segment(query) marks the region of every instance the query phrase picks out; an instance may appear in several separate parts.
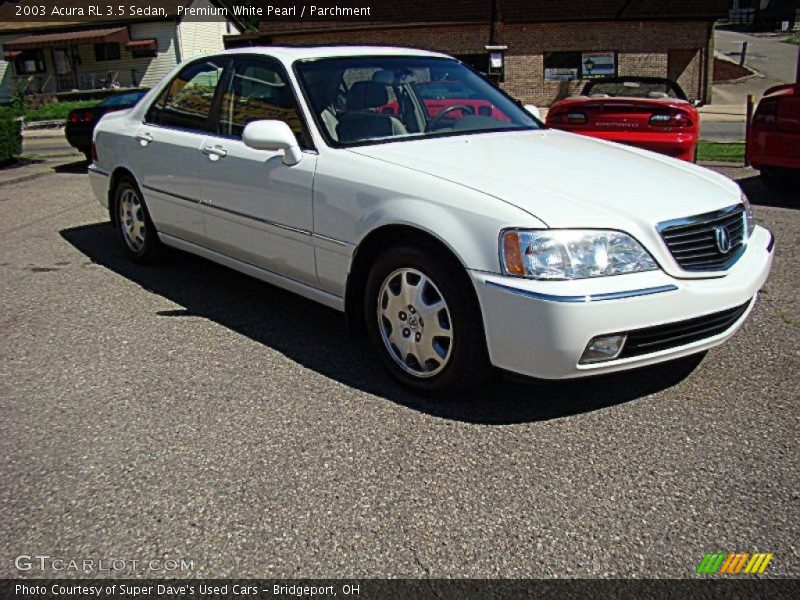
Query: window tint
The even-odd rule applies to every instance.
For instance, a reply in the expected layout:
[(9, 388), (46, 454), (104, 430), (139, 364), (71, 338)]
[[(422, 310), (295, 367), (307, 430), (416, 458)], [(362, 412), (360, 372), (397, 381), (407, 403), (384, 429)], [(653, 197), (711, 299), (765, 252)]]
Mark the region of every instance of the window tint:
[(179, 73), (149, 110), (146, 119), (149, 123), (183, 128), (205, 130), (209, 128), (209, 118), (212, 108), (216, 87), (222, 75), (226, 61), (211, 59), (189, 65)]
[(134, 106), (147, 92), (147, 90), (139, 90), (141, 91), (130, 92), (108, 97), (101, 102), (98, 106), (107, 107)]
[(235, 61), (235, 67), (227, 81), (221, 104), (218, 131), (222, 136), (241, 137), (245, 126), (252, 121), (268, 119), (278, 120), (286, 122), (297, 137), (302, 146), (307, 147), (304, 130), (290, 85), (284, 78), (279, 70), (268, 61), (255, 59), (240, 59)]

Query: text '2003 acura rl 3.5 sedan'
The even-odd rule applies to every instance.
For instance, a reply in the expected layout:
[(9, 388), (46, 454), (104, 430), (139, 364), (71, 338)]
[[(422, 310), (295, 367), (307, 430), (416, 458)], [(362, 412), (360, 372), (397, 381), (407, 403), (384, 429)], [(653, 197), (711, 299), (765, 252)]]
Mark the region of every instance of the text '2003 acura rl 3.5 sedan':
[[(750, 206), (734, 183), (708, 170), (642, 150), (546, 128), (527, 111), (460, 62), (444, 55), (408, 49), (369, 47), (269, 48), (228, 51), (181, 65), (131, 110), (106, 115), (96, 129), (91, 182), (132, 260), (153, 261), (165, 245), (194, 253), (346, 312), (350, 323), (368, 334), (386, 367), (405, 384), (424, 392), (451, 392), (476, 385), (494, 367), (537, 378), (571, 378), (632, 368), (700, 352), (727, 340), (743, 322), (772, 265), (773, 237), (754, 222)], [(489, 110), (479, 114), (452, 103), (431, 115), (416, 83), (455, 82)]]

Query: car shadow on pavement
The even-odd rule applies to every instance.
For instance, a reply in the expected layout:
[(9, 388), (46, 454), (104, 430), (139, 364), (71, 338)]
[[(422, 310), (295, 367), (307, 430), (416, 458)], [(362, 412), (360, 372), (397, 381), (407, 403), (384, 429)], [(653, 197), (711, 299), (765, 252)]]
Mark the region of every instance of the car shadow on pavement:
[(275, 350), (307, 368), (344, 384), (441, 418), (484, 424), (509, 424), (553, 419), (621, 404), (673, 386), (688, 376), (702, 360), (701, 355), (619, 375), (612, 375), (585, 380), (554, 382), (522, 381), (499, 375), (486, 386), (462, 397), (442, 401), (425, 398), (406, 390), (385, 372), (367, 341), (349, 333), (341, 313), (190, 254), (173, 251), (163, 264), (147, 266), (133, 264), (123, 253), (108, 222), (61, 230), (63, 238), (93, 261), (182, 307), (157, 312), (163, 318), (198, 317), (208, 319)]
[(763, 206), (800, 209), (800, 186), (794, 189), (789, 188), (780, 190), (767, 188), (760, 176), (757, 175), (737, 180), (737, 182), (747, 196), (749, 201), (754, 205)]
[(86, 174), (89, 165), (89, 161), (83, 159), (73, 162), (59, 165), (54, 168), (55, 173), (82, 174)]

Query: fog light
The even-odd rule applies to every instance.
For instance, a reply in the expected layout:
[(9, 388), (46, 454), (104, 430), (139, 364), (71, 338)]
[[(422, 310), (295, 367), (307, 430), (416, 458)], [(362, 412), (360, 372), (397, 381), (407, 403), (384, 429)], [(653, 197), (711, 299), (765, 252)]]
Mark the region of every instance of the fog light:
[(612, 335), (608, 336), (599, 336), (592, 339), (584, 351), (579, 362), (581, 364), (586, 364), (612, 360), (618, 357), (622, 350), (626, 339), (626, 335)]

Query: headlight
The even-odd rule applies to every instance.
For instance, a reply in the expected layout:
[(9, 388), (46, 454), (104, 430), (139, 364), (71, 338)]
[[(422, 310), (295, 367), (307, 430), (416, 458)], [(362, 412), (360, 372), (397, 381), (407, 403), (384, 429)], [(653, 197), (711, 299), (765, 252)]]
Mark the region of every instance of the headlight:
[(629, 235), (614, 231), (592, 230), (507, 230), (502, 234), (500, 251), (504, 272), (508, 275), (550, 280), (576, 279), (615, 275), (654, 270), (658, 268), (655, 262), (645, 249)]
[(744, 238), (745, 240), (749, 238), (753, 231), (755, 224), (752, 207), (746, 195), (742, 191), (741, 195), (741, 199), (744, 206), (745, 212), (745, 228)]

